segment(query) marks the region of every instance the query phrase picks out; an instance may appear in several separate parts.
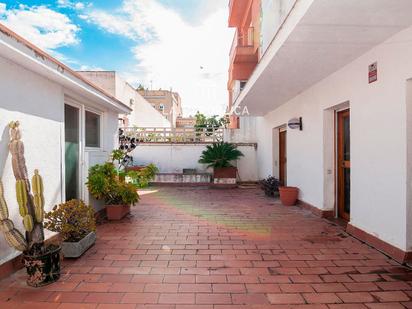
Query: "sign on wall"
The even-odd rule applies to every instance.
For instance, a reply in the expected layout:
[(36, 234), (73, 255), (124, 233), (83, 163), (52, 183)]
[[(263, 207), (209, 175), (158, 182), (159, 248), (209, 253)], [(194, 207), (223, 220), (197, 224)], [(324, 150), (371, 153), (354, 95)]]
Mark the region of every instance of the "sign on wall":
[(377, 81), (377, 62), (374, 63), (370, 65), (369, 66), (369, 83), (372, 83)]

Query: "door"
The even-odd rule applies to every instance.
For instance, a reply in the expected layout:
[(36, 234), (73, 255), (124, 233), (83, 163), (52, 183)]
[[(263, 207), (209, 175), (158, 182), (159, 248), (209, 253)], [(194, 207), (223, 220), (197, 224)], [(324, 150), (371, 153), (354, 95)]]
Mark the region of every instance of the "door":
[(350, 166), (351, 168), (350, 159), (350, 110), (346, 110), (337, 113), (337, 199), (338, 217), (348, 221), (350, 220), (350, 173), (351, 175)]
[(280, 184), (284, 186), (287, 184), (287, 154), (286, 149), (287, 135), (287, 131), (285, 130), (280, 130), (279, 133), (279, 176)]
[(75, 107), (71, 105), (65, 104), (65, 192), (66, 200), (68, 201), (72, 199), (80, 199), (79, 188), (79, 174), (80, 140), (80, 109)]

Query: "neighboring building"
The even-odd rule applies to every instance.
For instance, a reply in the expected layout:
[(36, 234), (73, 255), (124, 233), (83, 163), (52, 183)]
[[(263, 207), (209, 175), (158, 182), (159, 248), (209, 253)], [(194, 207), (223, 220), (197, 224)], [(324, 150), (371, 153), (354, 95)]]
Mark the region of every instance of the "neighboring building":
[(142, 127), (148, 127), (167, 128), (171, 127), (171, 123), (156, 111), (149, 102), (148, 102), (140, 95), (136, 89), (120, 77), (118, 73), (114, 71), (81, 71), (80, 74), (102, 88), (125, 104), (127, 104), (133, 111), (127, 115), (121, 115), (119, 119), (119, 125), (129, 127), (135, 126)]
[[(241, 92), (256, 66), (258, 62), (260, 49), (261, 15), (261, 0), (229, 0), (229, 27), (236, 28), (229, 57), (230, 62), (228, 86), (229, 96), (228, 111), (230, 111), (234, 102)], [(230, 115), (230, 121), (229, 128), (239, 128), (239, 118), (235, 115)]]
[[(256, 122), (257, 156), (259, 178), (263, 178), (270, 174), (280, 178), (285, 185), (299, 187), (300, 193), (299, 200), (316, 214), (341, 218), (348, 222), (347, 232), (369, 243), (400, 261), (412, 259), (412, 39), (412, 2), (400, 0), (364, 1), (341, 0), (337, 1), (311, 0), (289, 1), (262, 1), (262, 26), (261, 59), (234, 104), (241, 109), (246, 106)], [(289, 120), (302, 118), (303, 128), (292, 129), (287, 126)], [(249, 1), (231, 1), (231, 10), (237, 4)]]
[[(8, 125), (11, 121), (19, 121), (25, 148), (25, 156), (29, 175), (33, 175), (34, 169), (39, 169), (44, 181), (45, 210), (49, 211), (54, 205), (70, 199), (83, 199), (87, 204), (91, 200), (85, 185), (89, 166), (106, 161), (110, 153), (117, 145), (118, 115), (131, 112), (130, 107), (125, 105), (111, 95), (7, 28), (0, 24), (0, 128), (2, 135), (0, 142), (0, 175), (4, 184), (5, 193), (10, 213), (10, 218), (17, 218), (19, 209), (15, 196), (15, 179), (13, 175), (11, 160), (8, 149), (9, 136)], [(0, 265), (20, 254), (8, 246), (3, 237), (0, 237)], [(93, 201), (96, 210), (100, 210), (102, 205)], [(22, 227), (20, 222), (18, 228)]]
[(176, 92), (169, 91), (165, 90), (139, 90), (139, 94), (150, 103), (151, 103), (154, 108), (169, 121), (171, 122), (172, 127), (176, 127), (176, 121), (178, 117), (182, 117), (183, 111), (182, 113), (182, 108), (180, 95)]
[(179, 128), (184, 128), (184, 127), (188, 128), (192, 128), (195, 126), (196, 122), (196, 118), (194, 117), (178, 117), (176, 121), (176, 127)]

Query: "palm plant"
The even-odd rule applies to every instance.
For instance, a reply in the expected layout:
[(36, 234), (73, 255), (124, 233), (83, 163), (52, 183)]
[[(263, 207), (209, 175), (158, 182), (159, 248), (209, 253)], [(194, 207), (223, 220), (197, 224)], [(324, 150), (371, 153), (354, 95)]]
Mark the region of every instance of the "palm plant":
[(220, 143), (215, 143), (211, 145), (207, 145), (205, 150), (203, 151), (201, 156), (198, 162), (203, 164), (207, 164), (207, 167), (219, 168), (232, 167), (231, 161), (234, 161), (245, 155), (237, 149), (235, 145), (229, 143), (223, 142), (218, 142)]

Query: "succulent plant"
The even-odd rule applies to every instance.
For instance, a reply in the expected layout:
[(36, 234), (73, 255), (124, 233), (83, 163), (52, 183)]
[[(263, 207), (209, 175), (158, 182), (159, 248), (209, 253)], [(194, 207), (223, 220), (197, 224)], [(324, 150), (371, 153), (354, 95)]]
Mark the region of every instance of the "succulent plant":
[(13, 173), (16, 179), (16, 197), (19, 208), (19, 212), (22, 218), (24, 227), (26, 231), (24, 236), (20, 231), (16, 229), (14, 224), (9, 218), (9, 211), (7, 203), (4, 196), (4, 189), (2, 181), (0, 179), (0, 231), (2, 231), (8, 244), (18, 250), (33, 254), (37, 253), (43, 248), (44, 242), (44, 231), (43, 226), (44, 208), (43, 185), (42, 179), (37, 170), (35, 170), (32, 182), (33, 194), (30, 193), (30, 184), (24, 154), (24, 145), (21, 139), (21, 133), (19, 129), (19, 122), (13, 122), (9, 123), (11, 141), (10, 139), (9, 148), (12, 158), (12, 165)]

